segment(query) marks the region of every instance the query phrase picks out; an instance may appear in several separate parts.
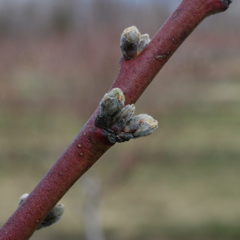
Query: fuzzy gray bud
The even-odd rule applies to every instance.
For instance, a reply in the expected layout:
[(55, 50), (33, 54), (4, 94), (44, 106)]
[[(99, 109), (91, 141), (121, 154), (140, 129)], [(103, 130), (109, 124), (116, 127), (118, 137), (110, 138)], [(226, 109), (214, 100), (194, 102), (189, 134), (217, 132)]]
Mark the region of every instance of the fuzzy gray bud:
[(151, 117), (150, 115), (146, 114), (140, 114), (135, 116), (134, 116), (130, 122), (123, 130), (123, 132), (130, 132), (133, 134), (134, 138), (136, 138), (149, 135), (158, 127), (158, 121)]
[(119, 133), (124, 127), (131, 119), (135, 111), (135, 105), (133, 104), (129, 105), (127, 105), (125, 106), (114, 115), (111, 128), (114, 132)]
[(105, 94), (100, 103), (100, 111), (95, 121), (95, 126), (105, 129), (109, 129), (112, 124), (112, 119), (114, 115), (124, 107), (125, 99), (125, 97), (121, 89), (117, 88), (114, 88), (109, 92)]
[(100, 107), (101, 107), (100, 111), (100, 115), (112, 115), (118, 111), (124, 106), (125, 98), (123, 92), (118, 88), (114, 88), (108, 93), (106, 93), (100, 103)]
[(141, 35), (141, 36), (138, 47), (138, 51), (139, 53), (143, 51), (146, 46), (147, 46), (150, 41), (149, 34), (145, 34)]
[(47, 227), (55, 223), (60, 220), (61, 216), (63, 215), (64, 211), (65, 208), (63, 204), (58, 203), (48, 214), (47, 216), (41, 223), (38, 227), (37, 230), (38, 230), (42, 228)]

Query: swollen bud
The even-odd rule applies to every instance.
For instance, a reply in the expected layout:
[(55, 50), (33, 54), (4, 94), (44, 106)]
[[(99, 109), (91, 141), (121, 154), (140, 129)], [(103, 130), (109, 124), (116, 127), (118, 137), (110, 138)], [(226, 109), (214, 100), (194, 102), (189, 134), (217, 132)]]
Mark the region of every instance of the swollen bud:
[(138, 52), (138, 46), (141, 36), (140, 32), (139, 31), (135, 26), (131, 26), (131, 27), (126, 28), (123, 32), (120, 39), (120, 46), (123, 56), (126, 59), (124, 60), (129, 60), (137, 56)]
[(112, 115), (118, 111), (124, 106), (125, 98), (123, 93), (121, 89), (117, 88), (113, 88), (109, 93), (106, 93), (100, 103), (100, 115)]
[(158, 121), (149, 115), (145, 114), (141, 114), (134, 116), (130, 122), (123, 130), (123, 132), (129, 132), (133, 134), (134, 138), (142, 137), (143, 136), (147, 136), (154, 132), (158, 127)]
[(115, 114), (124, 107), (125, 97), (121, 89), (117, 88), (114, 88), (109, 92), (105, 94), (100, 103), (100, 111), (95, 121), (96, 128), (97, 127), (105, 129), (109, 129), (112, 124), (112, 119), (114, 115)]

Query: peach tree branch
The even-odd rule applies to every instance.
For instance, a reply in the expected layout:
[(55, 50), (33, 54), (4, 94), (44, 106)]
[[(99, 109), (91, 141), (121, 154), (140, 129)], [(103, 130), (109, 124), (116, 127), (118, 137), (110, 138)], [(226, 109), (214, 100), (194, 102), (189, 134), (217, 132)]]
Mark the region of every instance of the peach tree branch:
[[(111, 147), (114, 145), (114, 141), (109, 141), (109, 131), (104, 126), (103, 128), (96, 124), (96, 119), (100, 112), (99, 106), (69, 146), (66, 149), (48, 172), (25, 200), (20, 205), (14, 213), (0, 229), (0, 240), (26, 240), (30, 238), (34, 232), (47, 216), (61, 198), (82, 175)], [(121, 89), (125, 98), (125, 105), (134, 104), (156, 75), (176, 50), (203, 19), (210, 15), (224, 11), (229, 7), (231, 0), (183, 0), (174, 13), (172, 14), (146, 47), (140, 54), (130, 54), (130, 60), (122, 58), (120, 62), (120, 70), (118, 75), (110, 89), (117, 88)], [(118, 138), (119, 133), (114, 132), (114, 139)]]

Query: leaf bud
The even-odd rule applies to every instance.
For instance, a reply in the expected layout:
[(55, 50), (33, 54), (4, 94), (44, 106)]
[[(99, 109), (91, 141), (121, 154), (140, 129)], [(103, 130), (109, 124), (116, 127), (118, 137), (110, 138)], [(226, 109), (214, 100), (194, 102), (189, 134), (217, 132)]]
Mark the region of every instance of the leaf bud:
[(149, 115), (145, 114), (140, 114), (133, 117), (130, 122), (123, 130), (123, 132), (129, 132), (133, 133), (134, 138), (136, 138), (149, 135), (158, 127), (158, 121), (154, 119)]
[(109, 115), (111, 116), (118, 111), (124, 106), (125, 98), (123, 93), (121, 89), (119, 88), (115, 88), (110, 91), (111, 92), (106, 93), (100, 103), (100, 115)]

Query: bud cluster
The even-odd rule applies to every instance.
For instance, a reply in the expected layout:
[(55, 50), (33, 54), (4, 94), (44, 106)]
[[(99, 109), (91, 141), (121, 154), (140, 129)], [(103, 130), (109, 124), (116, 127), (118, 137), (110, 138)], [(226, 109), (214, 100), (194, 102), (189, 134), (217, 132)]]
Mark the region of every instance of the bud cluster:
[(100, 103), (100, 111), (97, 117), (95, 122), (95, 126), (104, 129), (108, 132), (108, 138), (111, 143), (120, 142), (124, 142), (136, 138), (149, 135), (158, 127), (158, 122), (150, 116), (146, 114), (141, 114), (134, 116), (133, 115), (135, 111), (135, 104), (129, 104), (124, 106), (125, 100), (124, 94), (123, 94), (122, 90), (118, 88), (114, 88), (108, 93), (106, 93)]

